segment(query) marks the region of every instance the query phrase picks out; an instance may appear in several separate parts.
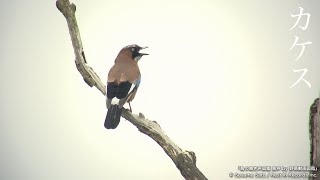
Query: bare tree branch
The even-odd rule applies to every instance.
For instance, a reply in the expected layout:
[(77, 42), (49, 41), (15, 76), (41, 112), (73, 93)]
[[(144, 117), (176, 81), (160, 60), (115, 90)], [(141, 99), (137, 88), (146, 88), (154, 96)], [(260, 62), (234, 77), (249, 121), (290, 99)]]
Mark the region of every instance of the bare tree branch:
[(320, 136), (320, 126), (319, 128), (320, 122), (320, 103), (319, 98), (316, 98), (313, 103), (310, 107), (310, 112), (309, 129), (311, 146), (310, 151), (310, 166), (313, 166), (317, 168), (317, 171), (315, 172), (311, 172), (311, 173), (316, 176), (314, 178), (311, 174), (309, 178), (311, 180), (314, 180), (319, 179), (320, 175), (320, 169), (319, 171), (320, 165), (320, 142), (319, 144)]
[[(127, 110), (123, 110), (122, 116), (138, 128), (139, 131), (147, 135), (157, 142), (162, 148), (165, 152), (172, 160), (180, 171), (183, 177), (188, 180), (205, 180), (207, 179), (202, 173), (196, 166), (196, 156), (194, 152), (190, 151), (184, 151), (171, 140), (165, 133), (161, 128), (157, 122), (146, 119), (141, 113), (138, 115), (133, 114)], [(75, 15), (76, 7), (73, 3), (70, 4), (69, 0), (57, 0), (56, 5), (59, 10), (64, 16), (67, 22), (72, 43), (74, 50), (76, 67), (83, 77), (84, 81), (91, 87), (95, 86), (104, 95), (106, 94), (105, 85), (101, 81), (98, 75), (94, 72), (92, 68), (87, 65), (84, 53), (81, 39), (80, 34)]]

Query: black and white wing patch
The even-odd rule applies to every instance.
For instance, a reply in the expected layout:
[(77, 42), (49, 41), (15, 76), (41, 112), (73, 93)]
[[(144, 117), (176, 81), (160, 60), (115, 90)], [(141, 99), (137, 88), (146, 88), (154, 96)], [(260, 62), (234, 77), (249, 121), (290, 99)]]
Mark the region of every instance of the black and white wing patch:
[(115, 82), (111, 82), (107, 84), (107, 98), (111, 99), (116, 97), (117, 99), (121, 99), (126, 97), (127, 96), (132, 85), (129, 81), (128, 81), (117, 84)]
[(108, 109), (113, 103), (114, 105), (117, 104), (121, 109), (126, 102), (131, 93), (135, 91), (135, 90), (139, 87), (134, 84), (132, 84), (128, 81), (124, 82), (120, 82), (122, 83), (118, 84), (114, 82), (109, 82), (107, 85), (107, 96), (106, 94), (107, 100), (107, 105)]

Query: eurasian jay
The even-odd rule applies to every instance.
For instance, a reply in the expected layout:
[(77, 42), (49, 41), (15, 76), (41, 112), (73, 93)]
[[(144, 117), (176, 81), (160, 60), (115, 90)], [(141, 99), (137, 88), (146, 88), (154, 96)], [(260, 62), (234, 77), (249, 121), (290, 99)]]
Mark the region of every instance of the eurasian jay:
[(138, 62), (143, 55), (147, 55), (149, 54), (139, 52), (139, 51), (148, 47), (141, 47), (135, 44), (129, 45), (121, 49), (118, 55), (115, 60), (115, 63), (108, 73), (108, 78), (106, 90), (106, 103), (108, 110), (105, 120), (104, 125), (106, 129), (114, 129), (118, 126), (123, 109), (123, 105), (128, 101), (130, 109), (131, 112), (131, 107), (130, 103), (134, 98), (138, 88), (141, 81), (141, 76), (140, 71), (138, 66)]

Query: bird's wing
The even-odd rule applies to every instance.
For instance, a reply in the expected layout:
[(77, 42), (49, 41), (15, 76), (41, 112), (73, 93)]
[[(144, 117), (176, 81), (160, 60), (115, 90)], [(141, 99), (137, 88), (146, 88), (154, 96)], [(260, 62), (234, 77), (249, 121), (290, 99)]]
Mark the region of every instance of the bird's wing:
[(113, 66), (109, 72), (108, 78), (107, 89), (107, 93), (106, 97), (107, 99), (106, 103), (108, 108), (113, 104), (117, 104), (121, 109), (127, 101), (132, 101), (141, 81), (141, 76), (138, 68), (136, 71), (131, 65), (130, 69), (119, 66), (118, 67), (116, 63), (115, 66)]
[(127, 102), (131, 102), (134, 98), (136, 94), (141, 81), (141, 74), (134, 84), (134, 88), (132, 88), (128, 95), (128, 97)]

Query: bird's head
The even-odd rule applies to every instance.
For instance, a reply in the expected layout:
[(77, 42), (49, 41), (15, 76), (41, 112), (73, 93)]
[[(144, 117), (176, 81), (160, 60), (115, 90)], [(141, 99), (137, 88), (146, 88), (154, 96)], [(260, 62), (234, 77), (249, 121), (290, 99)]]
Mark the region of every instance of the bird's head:
[(121, 53), (126, 54), (131, 56), (133, 60), (138, 61), (140, 60), (143, 55), (150, 55), (146, 53), (142, 53), (139, 51), (147, 48), (149, 47), (145, 46), (147, 47), (140, 47), (139, 45), (133, 44), (131, 45), (125, 46), (120, 52), (121, 54), (123, 54)]

